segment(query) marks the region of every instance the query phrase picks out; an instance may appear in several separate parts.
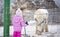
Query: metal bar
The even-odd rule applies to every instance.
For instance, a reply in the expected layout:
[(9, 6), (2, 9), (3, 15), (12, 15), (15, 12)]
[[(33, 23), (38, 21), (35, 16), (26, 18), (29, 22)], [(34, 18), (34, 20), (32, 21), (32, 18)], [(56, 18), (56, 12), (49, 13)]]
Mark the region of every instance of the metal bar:
[(10, 19), (10, 0), (4, 0), (4, 37), (9, 37), (9, 31)]

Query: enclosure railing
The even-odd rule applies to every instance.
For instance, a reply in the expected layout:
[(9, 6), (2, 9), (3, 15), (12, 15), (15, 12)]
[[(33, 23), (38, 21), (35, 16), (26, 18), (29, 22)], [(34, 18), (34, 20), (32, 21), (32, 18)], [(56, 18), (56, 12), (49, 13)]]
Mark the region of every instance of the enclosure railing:
[(9, 37), (9, 31), (10, 19), (10, 0), (4, 0), (4, 36), (2, 37)]

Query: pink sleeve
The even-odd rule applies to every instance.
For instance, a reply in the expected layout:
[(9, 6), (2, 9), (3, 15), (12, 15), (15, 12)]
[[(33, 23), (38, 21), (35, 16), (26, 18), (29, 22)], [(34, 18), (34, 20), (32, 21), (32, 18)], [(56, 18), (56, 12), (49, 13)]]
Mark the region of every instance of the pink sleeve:
[(18, 21), (19, 23), (19, 18), (16, 16), (15, 15), (12, 19), (12, 24), (15, 25)]
[[(12, 23), (14, 25), (16, 25), (17, 21), (18, 22), (20, 22), (20, 25), (25, 26), (26, 26), (26, 25), (22, 17), (15, 16), (14, 18), (13, 16)], [(18, 23), (18, 24), (19, 24), (19, 23)]]
[(22, 26), (26, 26), (26, 25), (22, 17), (20, 18), (21, 24)]

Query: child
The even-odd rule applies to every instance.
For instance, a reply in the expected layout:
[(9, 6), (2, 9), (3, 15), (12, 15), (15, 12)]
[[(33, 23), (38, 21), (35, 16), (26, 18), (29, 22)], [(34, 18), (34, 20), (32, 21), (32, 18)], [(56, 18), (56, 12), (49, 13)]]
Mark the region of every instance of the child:
[(14, 29), (13, 37), (21, 37), (21, 31), (23, 26), (26, 26), (26, 24), (23, 19), (22, 12), (19, 7), (16, 12), (16, 15), (13, 17), (12, 22)]

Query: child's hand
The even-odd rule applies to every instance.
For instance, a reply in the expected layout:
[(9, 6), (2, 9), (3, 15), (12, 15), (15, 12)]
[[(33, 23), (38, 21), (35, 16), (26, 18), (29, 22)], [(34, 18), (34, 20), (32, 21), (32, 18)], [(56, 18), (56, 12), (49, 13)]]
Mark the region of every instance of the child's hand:
[(25, 24), (29, 25), (27, 21), (26, 22)]

